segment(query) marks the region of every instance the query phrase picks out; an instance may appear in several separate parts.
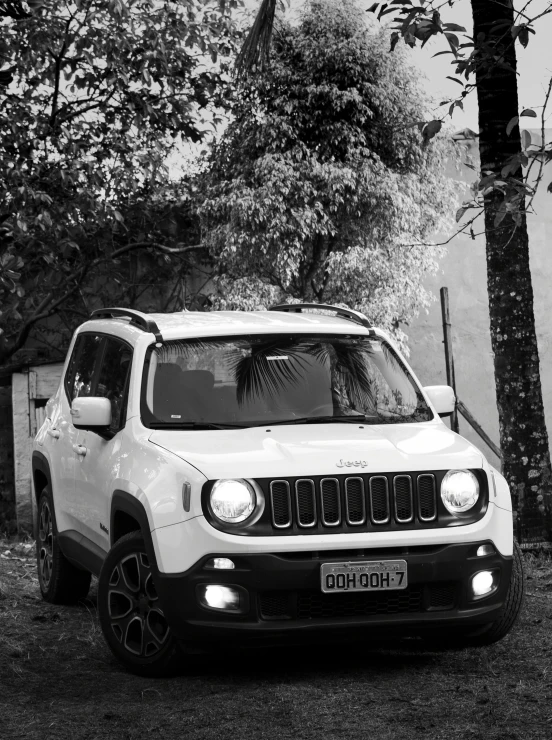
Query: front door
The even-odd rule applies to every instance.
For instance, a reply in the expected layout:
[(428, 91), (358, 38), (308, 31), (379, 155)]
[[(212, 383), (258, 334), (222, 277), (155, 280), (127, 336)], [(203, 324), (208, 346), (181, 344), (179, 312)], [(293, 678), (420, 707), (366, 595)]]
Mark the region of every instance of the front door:
[(130, 346), (118, 339), (111, 337), (106, 339), (101, 365), (93, 391), (94, 396), (108, 398), (111, 403), (111, 423), (109, 428), (96, 431), (88, 430), (80, 430), (78, 440), (79, 452), (75, 470), (75, 498), (82, 512), (83, 534), (105, 551), (109, 551), (110, 504), (112, 493), (117, 484), (121, 462), (126, 451), (124, 427), (126, 419), (126, 403), (132, 355)]
[(52, 438), (52, 447), (55, 451), (56, 463), (52, 472), (55, 504), (60, 530), (74, 530), (82, 532), (82, 512), (75, 497), (75, 468), (79, 460), (78, 447), (79, 431), (74, 427), (70, 411), (73, 399), (78, 396), (90, 395), (97, 374), (105, 339), (102, 335), (91, 333), (82, 333), (77, 337), (65, 377), (60, 400), (52, 419), (48, 433)]

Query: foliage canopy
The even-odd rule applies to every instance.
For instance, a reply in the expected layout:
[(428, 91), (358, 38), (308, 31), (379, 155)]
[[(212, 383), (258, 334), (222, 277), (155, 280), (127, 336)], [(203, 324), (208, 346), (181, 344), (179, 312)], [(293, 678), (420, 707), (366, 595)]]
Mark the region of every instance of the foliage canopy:
[[(0, 7), (0, 65), (10, 64), (0, 82), (0, 299), (3, 311), (0, 321), (0, 363), (22, 346), (33, 328), (43, 319), (61, 311), (62, 324), (74, 325), (73, 313), (84, 317), (88, 314), (87, 298), (96, 295), (100, 286), (121, 301), (136, 299), (137, 287), (149, 283), (152, 271), (158, 279), (167, 272), (166, 254), (183, 253), (193, 245), (197, 232), (182, 241), (171, 215), (171, 204), (182, 199), (182, 188), (167, 193), (168, 174), (165, 165), (168, 155), (186, 141), (200, 141), (216, 123), (229, 94), (228, 66), (239, 37), (230, 13), (239, 0), (184, 0), (160, 3), (153, 0), (46, 0), (32, 3), (32, 13)], [(150, 249), (136, 275), (136, 250)], [(178, 260), (172, 271), (185, 269)], [(129, 296), (124, 293), (125, 285), (133, 287)]]
[(424, 118), (426, 98), (403, 50), (389, 56), (389, 38), (386, 32), (370, 32), (365, 23), (365, 15), (352, 0), (312, 0), (295, 27), (281, 22), (275, 27), (272, 64), (265, 74), (244, 80), (238, 91), (233, 120), (214, 151), (204, 185), (204, 200), (201, 210), (204, 241), (218, 267), (214, 304), (219, 307), (252, 309), (278, 301), (310, 300), (345, 304), (363, 311), (374, 321), (402, 336), (398, 322), (408, 322), (431, 298), (420, 284), (426, 272), (436, 270), (441, 248), (427, 245), (431, 235), (444, 227), (454, 199), (454, 184), (445, 175), (446, 160), (452, 152), (441, 138), (427, 144), (413, 122)]

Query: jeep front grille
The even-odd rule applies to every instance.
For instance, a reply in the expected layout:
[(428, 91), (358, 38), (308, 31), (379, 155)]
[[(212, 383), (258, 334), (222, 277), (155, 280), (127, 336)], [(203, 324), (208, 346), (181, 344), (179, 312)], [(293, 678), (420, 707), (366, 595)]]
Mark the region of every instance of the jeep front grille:
[(413, 473), (411, 474), (325, 477), (320, 479), (300, 478), (295, 480), (277, 479), (269, 482), (271, 521), (274, 528), (279, 530), (321, 528), (326, 531), (350, 531), (356, 528), (383, 529), (385, 525), (404, 526), (435, 521), (437, 517), (436, 480), (433, 474)]
[(297, 522), (300, 527), (311, 527), (315, 526), (317, 520), (315, 488), (313, 480), (308, 479), (300, 479), (295, 483), (296, 504)]
[(394, 531), (464, 526), (480, 520), (485, 514), (488, 504), (488, 486), (486, 473), (479, 468), (472, 471), (479, 481), (480, 495), (477, 504), (460, 518), (447, 511), (439, 495), (440, 487), (446, 470), (362, 473), (356, 468), (345, 474), (272, 478), (257, 478), (251, 481), (257, 490), (258, 500), (258, 515), (238, 525), (228, 525), (215, 517), (210, 509), (209, 496), (215, 481), (207, 481), (202, 488), (202, 508), (212, 527), (244, 536), (312, 535)]

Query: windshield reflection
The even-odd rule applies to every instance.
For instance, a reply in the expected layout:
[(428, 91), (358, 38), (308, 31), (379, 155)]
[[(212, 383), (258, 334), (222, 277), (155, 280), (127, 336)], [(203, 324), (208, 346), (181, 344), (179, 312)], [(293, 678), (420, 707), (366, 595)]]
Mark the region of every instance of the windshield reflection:
[(376, 424), (430, 421), (432, 415), (415, 383), (400, 359), (386, 342), (378, 338), (350, 335), (256, 335), (251, 336), (167, 342), (152, 349), (146, 366), (142, 402), (142, 416), (144, 423), (153, 428), (223, 428), (292, 423), (340, 423), (357, 421)]

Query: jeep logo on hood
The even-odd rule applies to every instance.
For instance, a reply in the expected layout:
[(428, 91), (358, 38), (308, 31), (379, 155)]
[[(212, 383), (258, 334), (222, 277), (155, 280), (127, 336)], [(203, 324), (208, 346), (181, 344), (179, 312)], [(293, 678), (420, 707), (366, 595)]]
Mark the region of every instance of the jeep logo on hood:
[(342, 459), (336, 464), (338, 468), (349, 467), (359, 467), (364, 468), (367, 466), (367, 462), (365, 460), (347, 461)]

